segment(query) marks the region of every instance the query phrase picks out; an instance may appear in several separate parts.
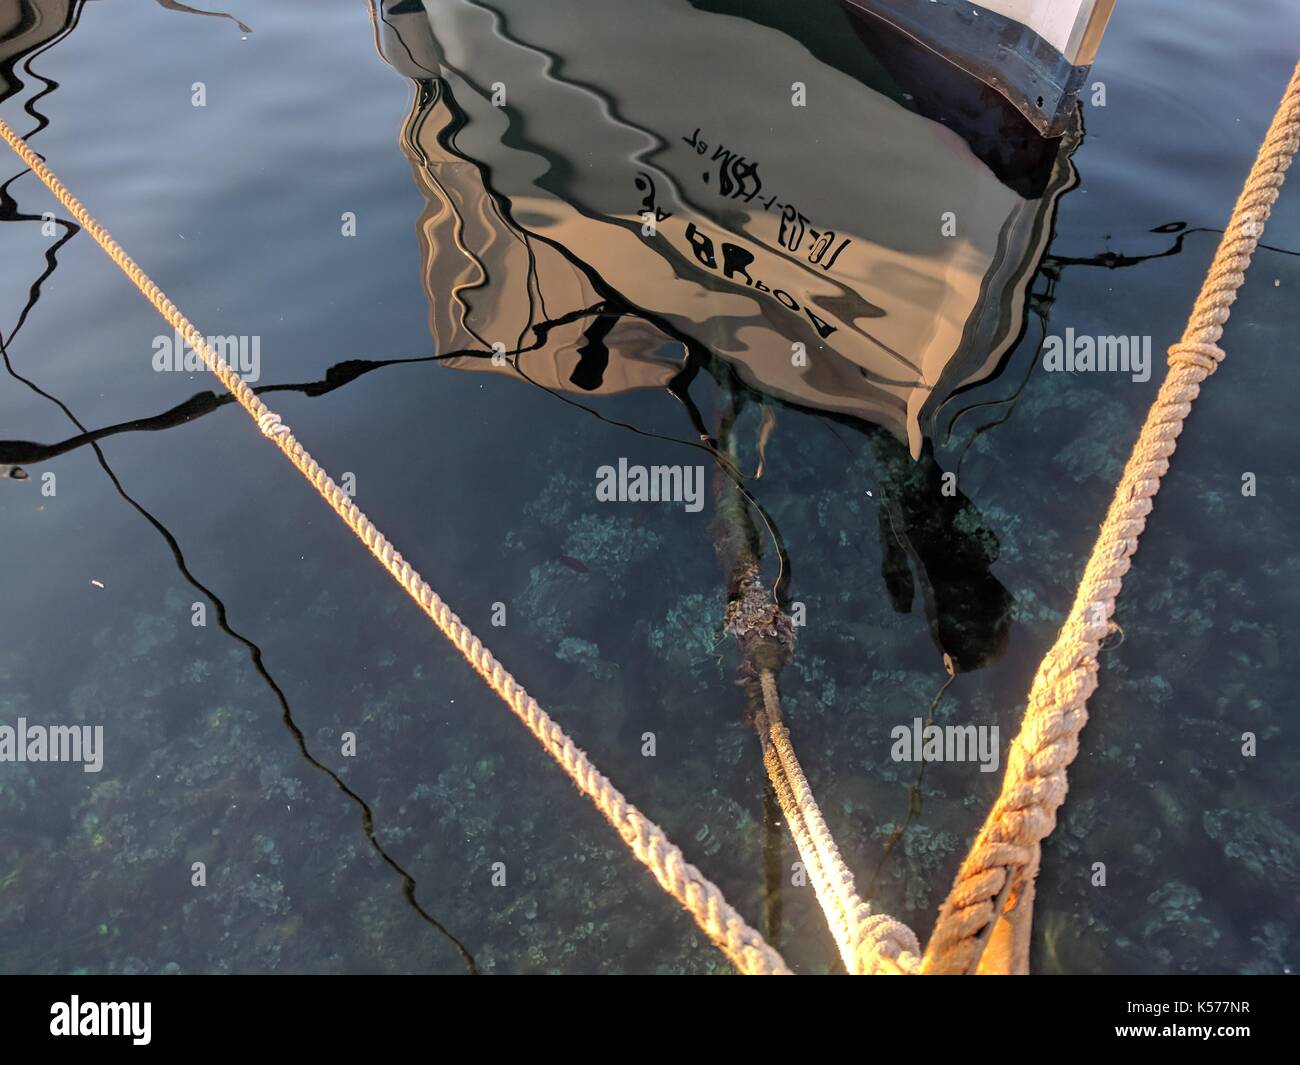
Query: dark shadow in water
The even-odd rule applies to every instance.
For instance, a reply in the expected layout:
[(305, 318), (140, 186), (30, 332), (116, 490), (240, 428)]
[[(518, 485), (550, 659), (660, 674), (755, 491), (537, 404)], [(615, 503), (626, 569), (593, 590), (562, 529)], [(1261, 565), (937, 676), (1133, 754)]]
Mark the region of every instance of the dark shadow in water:
[(1014, 597), (991, 572), (1000, 550), (996, 536), (972, 502), (958, 489), (959, 479), (945, 481), (946, 475), (935, 460), (928, 439), (917, 461), (892, 434), (878, 430), (868, 434), (875, 454), (881, 495), (879, 524), (882, 552), (882, 575), (896, 613), (909, 613), (919, 584), (921, 604), (931, 637), (940, 653), (949, 657), (957, 673), (977, 670), (1000, 656), (1008, 643)]

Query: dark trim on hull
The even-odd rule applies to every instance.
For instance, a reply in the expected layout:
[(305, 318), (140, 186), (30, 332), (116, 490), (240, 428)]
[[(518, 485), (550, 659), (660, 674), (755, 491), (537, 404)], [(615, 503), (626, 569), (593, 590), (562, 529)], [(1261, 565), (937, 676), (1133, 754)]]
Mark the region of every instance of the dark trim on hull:
[[(882, 20), (986, 84), (1010, 101), (1044, 137), (1056, 138), (1066, 130), (1091, 66), (1091, 60), (1077, 67), (1035, 31), (1011, 19), (963, 0), (840, 0), (850, 10)], [(1098, 17), (1102, 26), (1112, 4), (1104, 1), (1104, 9)]]

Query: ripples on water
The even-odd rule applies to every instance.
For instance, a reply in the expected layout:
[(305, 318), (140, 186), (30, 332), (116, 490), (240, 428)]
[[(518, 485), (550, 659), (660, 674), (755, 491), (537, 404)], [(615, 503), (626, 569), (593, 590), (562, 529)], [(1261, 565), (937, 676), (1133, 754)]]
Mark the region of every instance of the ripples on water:
[[(954, 664), (936, 719), (1015, 729), (1028, 681), (1068, 607), (1083, 558), (1159, 378), (1043, 372), (1038, 347), (1046, 335), (1150, 335), (1157, 353), (1175, 338), (1292, 62), (1296, 19), (1278, 2), (1239, 9), (1119, 4), (1093, 73), (1108, 91), (1059, 141), (1043, 143), (988, 93), (955, 110), (949, 84), (836, 3), (594, 2), (272, 3), (214, 18), (178, 5), (42, 2), (0, 3), (3, 112), (204, 331), (259, 338), (261, 392), (330, 470), (354, 474), (358, 501), (607, 772), (805, 972), (832, 969), (835, 955), (812, 896), (784, 874), (795, 857), (765, 798), (764, 771), (720, 622), (726, 590), (713, 511), (595, 502), (596, 469), (609, 464), (705, 464), (728, 447), (754, 501), (768, 580), (808, 614), (782, 693), (801, 758), (860, 887), (924, 934), (999, 779), (969, 764), (929, 766), (913, 807), (914, 768), (890, 761), (890, 729), (925, 714)], [(722, 971), (724, 964), (522, 731), (202, 374), (152, 372), (159, 322), (83, 234), (41, 232), (49, 196), (10, 163), (2, 193), (0, 463), (29, 475), (0, 481), (0, 719), (104, 724), (105, 769), (0, 764), (0, 966), (9, 971)], [(1229, 359), (1199, 401), (1120, 604), (1124, 643), (1108, 652), (1059, 827), (1044, 850), (1033, 962), (1036, 971), (1277, 971), (1295, 962), (1300, 849), (1286, 717), (1293, 689), (1295, 432), (1289, 392), (1300, 210), (1286, 190), (1228, 330)], [(1242, 731), (1260, 736), (1259, 758), (1239, 756)], [(1256, 473), (1258, 496), (1241, 497), (1241, 472)], [(1107, 863), (1108, 887), (1089, 886), (1095, 861)]]

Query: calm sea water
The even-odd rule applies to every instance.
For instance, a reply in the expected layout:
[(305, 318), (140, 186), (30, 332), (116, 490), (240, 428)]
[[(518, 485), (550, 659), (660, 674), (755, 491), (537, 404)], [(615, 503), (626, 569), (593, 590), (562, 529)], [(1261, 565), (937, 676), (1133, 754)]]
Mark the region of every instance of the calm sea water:
[[(836, 952), (770, 802), (732, 646), (720, 630), (727, 589), (710, 446), (730, 451), (753, 500), (766, 577), (807, 618), (781, 688), (796, 748), (861, 890), (924, 936), (1000, 780), (971, 762), (928, 766), (910, 818), (917, 768), (891, 759), (891, 729), (926, 717), (953, 661), (959, 672), (934, 711), (938, 723), (998, 726), (1005, 753), (1034, 668), (1059, 627), (1113, 487), (1293, 61), (1300, 22), (1284, 0), (1237, 5), (1118, 4), (1091, 79), (1105, 88), (1058, 149), (1041, 153), (1010, 123), (978, 134), (939, 121), (934, 84), (892, 63), (878, 31), (835, 3), (609, 2), (402, 2), (267, 0), (222, 17), (151, 3), (5, 3), (4, 114), (203, 331), (245, 339), (265, 398), (401, 549), (607, 773), (803, 972), (833, 971)], [(728, 968), (511, 716), (203, 372), (156, 372), (168, 330), (84, 233), (67, 237), (63, 210), (10, 158), (0, 201), (0, 463), (28, 474), (0, 479), (0, 721), (103, 726), (103, 767), (0, 763), (0, 969), (7, 971), (722, 972)], [(1224, 338), (1229, 359), (1203, 390), (1128, 579), (1066, 803), (1039, 876), (1033, 964), (1037, 972), (1280, 972), (1300, 956), (1300, 841), (1293, 706), (1300, 572), (1294, 403), (1300, 195), (1286, 188)], [(702, 467), (702, 506), (597, 501), (597, 469), (618, 463)], [(1151, 338), (1153, 374), (1045, 372), (1039, 345), (1065, 334)]]

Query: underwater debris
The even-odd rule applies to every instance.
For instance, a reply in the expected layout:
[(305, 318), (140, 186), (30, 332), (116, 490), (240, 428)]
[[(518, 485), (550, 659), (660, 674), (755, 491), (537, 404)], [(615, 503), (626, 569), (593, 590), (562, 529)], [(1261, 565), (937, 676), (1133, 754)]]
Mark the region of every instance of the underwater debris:
[(793, 653), (796, 639), (793, 622), (771, 597), (769, 590), (762, 582), (758, 564), (752, 561), (742, 564), (736, 597), (729, 602), (724, 612), (723, 629), (733, 636), (743, 660), (738, 673), (742, 681), (757, 681), (759, 669), (778, 671), (787, 663)]

